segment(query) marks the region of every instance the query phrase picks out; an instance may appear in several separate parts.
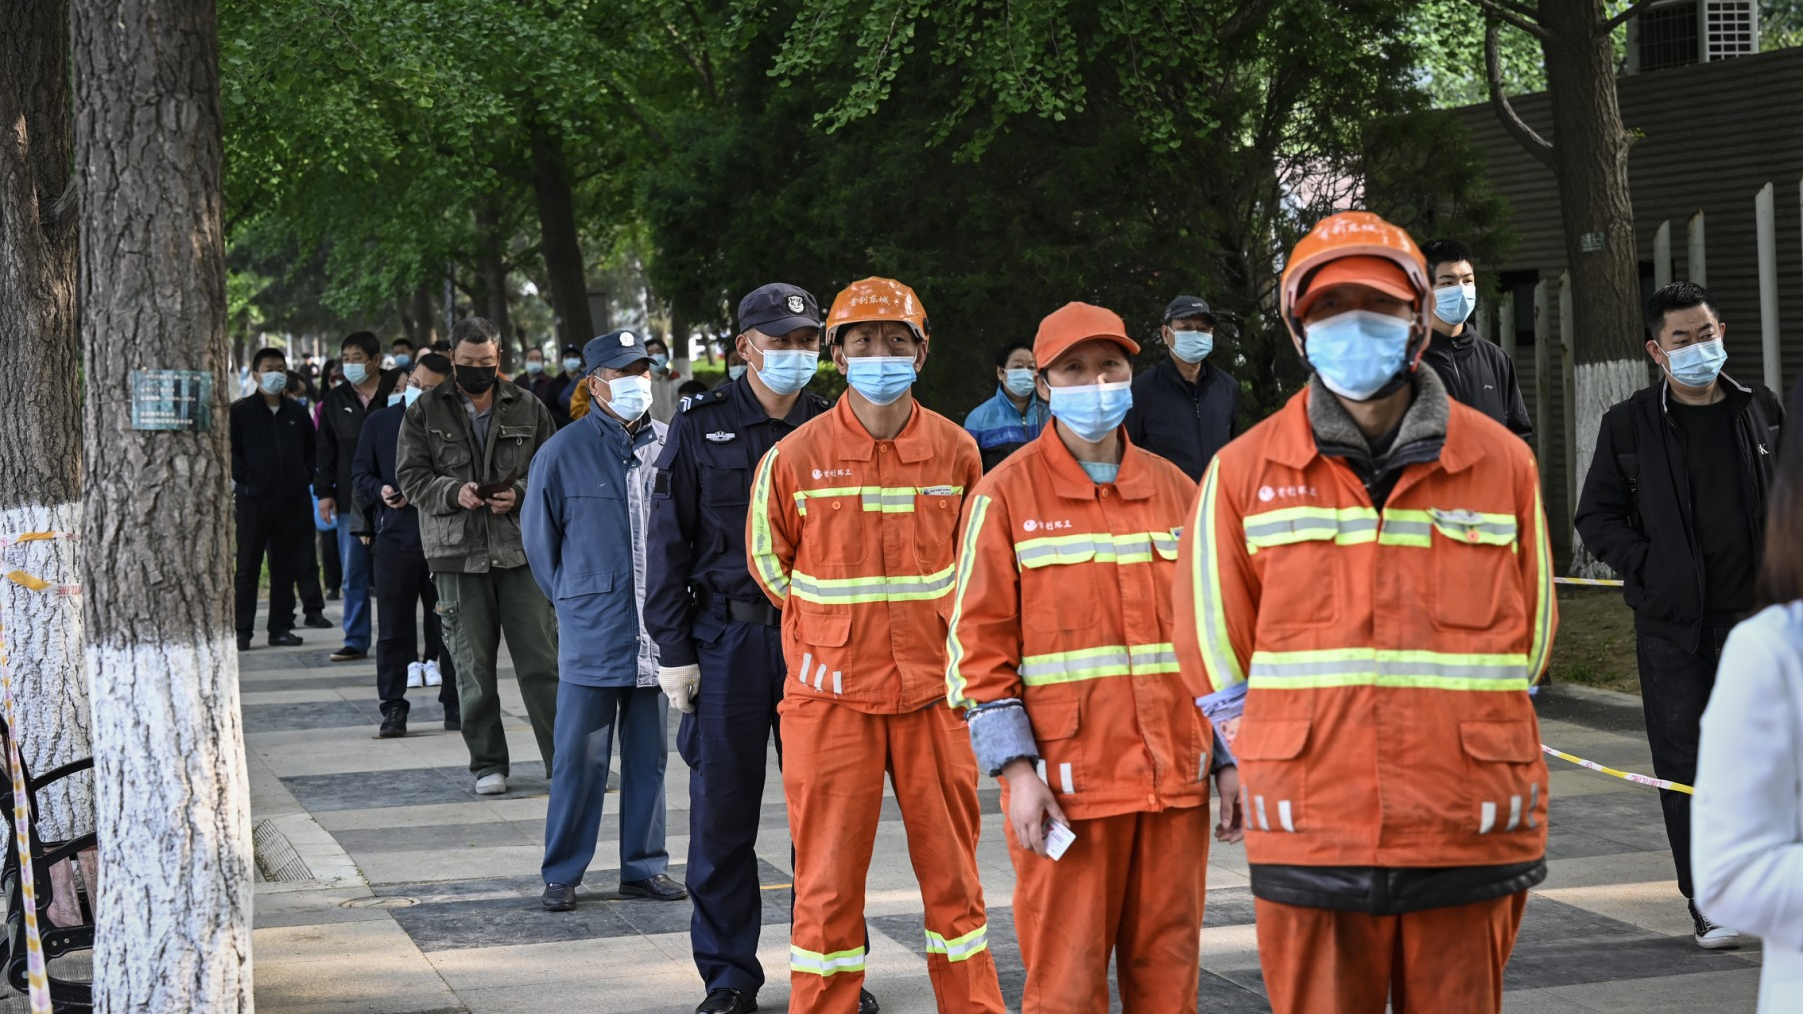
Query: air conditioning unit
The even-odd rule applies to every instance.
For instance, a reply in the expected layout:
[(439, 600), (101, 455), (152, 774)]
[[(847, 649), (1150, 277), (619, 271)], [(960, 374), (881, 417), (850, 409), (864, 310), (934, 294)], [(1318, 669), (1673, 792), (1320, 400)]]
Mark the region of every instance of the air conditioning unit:
[(1753, 54), (1759, 52), (1759, 27), (1757, 0), (1669, 0), (1651, 5), (1628, 22), (1626, 73), (1648, 72)]

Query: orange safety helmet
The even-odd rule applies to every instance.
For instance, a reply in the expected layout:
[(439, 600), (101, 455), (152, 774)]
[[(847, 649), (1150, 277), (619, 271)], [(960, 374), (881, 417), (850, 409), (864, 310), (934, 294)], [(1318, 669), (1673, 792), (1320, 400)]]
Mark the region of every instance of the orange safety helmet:
[(1414, 331), (1407, 367), (1412, 371), (1426, 347), (1430, 328), (1429, 315), (1432, 305), (1432, 287), (1424, 257), (1406, 231), (1367, 211), (1352, 211), (1335, 214), (1318, 222), (1293, 250), (1282, 275), (1280, 314), (1299, 349), (1304, 345), (1304, 334), (1297, 308), (1308, 287), (1323, 266), (1342, 258), (1371, 257), (1390, 262), (1401, 270), (1415, 299)]
[(924, 308), (911, 288), (895, 280), (873, 276), (852, 283), (836, 295), (827, 317), (825, 327), (825, 344), (829, 346), (836, 343), (839, 330), (842, 326), (859, 322), (893, 320), (906, 324), (921, 342), (926, 342), (931, 331)]

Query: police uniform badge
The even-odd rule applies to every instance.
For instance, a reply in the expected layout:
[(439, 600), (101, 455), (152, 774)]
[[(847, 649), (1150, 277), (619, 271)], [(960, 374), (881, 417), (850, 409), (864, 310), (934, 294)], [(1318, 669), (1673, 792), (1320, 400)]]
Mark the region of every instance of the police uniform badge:
[(622, 347), (631, 347), (634, 343), (635, 339), (631, 332), (623, 332), (620, 336), (619, 340)]
[(792, 294), (787, 297), (786, 302), (787, 309), (794, 314), (799, 314), (803, 312), (805, 308), (805, 302), (801, 296)]

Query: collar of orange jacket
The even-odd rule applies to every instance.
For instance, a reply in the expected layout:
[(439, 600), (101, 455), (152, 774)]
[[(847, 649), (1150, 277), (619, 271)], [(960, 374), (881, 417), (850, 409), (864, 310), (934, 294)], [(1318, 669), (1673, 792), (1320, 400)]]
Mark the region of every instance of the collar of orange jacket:
[[(1039, 437), (1041, 452), (1050, 467), (1055, 491), (1064, 498), (1088, 501), (1096, 499), (1100, 487), (1083, 469), (1058, 434), (1056, 422), (1046, 426)], [(1111, 484), (1123, 499), (1142, 500), (1153, 496), (1156, 490), (1146, 452), (1131, 444), (1123, 427), (1119, 431), (1123, 454), (1116, 480)]]
[[(878, 443), (852, 411), (848, 394), (842, 394), (835, 405), (832, 418), (845, 435), (839, 443), (839, 456), (845, 460), (870, 461), (874, 457)], [(915, 399), (908, 419), (900, 433), (891, 441), (900, 460), (910, 464), (917, 463), (933, 456), (934, 448), (930, 435), (925, 432), (922, 421), (926, 408)]]

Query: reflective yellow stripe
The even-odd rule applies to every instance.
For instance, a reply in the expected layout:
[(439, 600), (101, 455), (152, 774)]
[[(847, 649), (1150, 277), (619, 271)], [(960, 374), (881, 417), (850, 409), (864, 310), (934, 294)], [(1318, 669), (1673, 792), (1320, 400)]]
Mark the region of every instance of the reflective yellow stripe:
[(1379, 545), (1431, 549), (1433, 525), (1431, 515), (1425, 510), (1387, 509), (1382, 512), (1382, 527), (1378, 541)]
[(1175, 558), (1179, 537), (1171, 531), (1117, 534), (1102, 532), (1030, 539), (1014, 543), (1017, 564), (1022, 568), (1029, 569), (1051, 565), (1088, 562), (1126, 564), (1151, 562), (1155, 549), (1167, 558)]
[(1354, 686), (1421, 688), (1468, 691), (1523, 691), (1528, 685), (1528, 657), (1521, 654), (1464, 654), (1414, 650), (1402, 651), (1365, 648), (1348, 648), (1290, 652), (1255, 652), (1251, 664), (1249, 687), (1271, 689), (1312, 689)]
[(841, 972), (860, 971), (865, 969), (866, 948), (860, 947), (836, 952), (824, 953), (810, 951), (791, 944), (791, 971), (809, 973), (827, 977)]
[(1460, 543), (1487, 545), (1514, 545), (1518, 540), (1518, 525), (1514, 515), (1461, 510), (1444, 510), (1434, 509), (1428, 511), (1435, 529), (1448, 538)]
[(1551, 553), (1547, 538), (1545, 513), (1539, 489), (1536, 484), (1532, 509), (1533, 516), (1537, 576), (1528, 663), (1529, 681), (1538, 681), (1549, 663), (1553, 629), (1553, 611), (1555, 607)]
[(963, 536), (956, 572), (956, 592), (948, 633), (947, 700), (953, 708), (968, 708), (976, 703), (964, 697), (968, 684), (959, 667), (965, 652), (959, 636), (959, 627), (963, 614), (964, 598), (977, 556), (976, 548), (978, 539), (992, 501), (989, 496), (978, 496), (973, 499), (969, 518)]
[(817, 578), (797, 570), (791, 574), (790, 592), (800, 600), (825, 604), (852, 604), (932, 600), (943, 597), (953, 591), (955, 574), (952, 566), (934, 574), (835, 579)]
[(929, 929), (925, 931), (928, 954), (944, 954), (950, 962), (962, 962), (988, 949), (986, 924), (960, 937), (949, 939)]
[(1024, 656), (1018, 671), (1024, 685), (1031, 686), (1076, 682), (1116, 676), (1176, 673), (1178, 669), (1174, 646), (1168, 643), (1142, 645), (1111, 645), (1066, 652)]
[(750, 497), (751, 539), (748, 554), (765, 588), (779, 599), (786, 600), (790, 581), (783, 569), (782, 562), (774, 554), (769, 512), (772, 472), (780, 450), (773, 446), (760, 462)]
[(954, 496), (963, 494), (963, 487), (955, 485), (931, 485), (927, 486), (893, 487), (865, 486), (839, 487), (796, 491), (793, 495), (799, 513), (804, 516), (808, 513), (807, 501), (811, 499), (826, 499), (856, 496), (860, 498), (861, 509), (866, 512), (897, 513), (914, 513), (917, 496), (928, 495)]
[(1195, 604), (1198, 641), (1206, 673), (1216, 691), (1246, 681), (1232, 646), (1222, 600), (1220, 573), (1220, 542), (1217, 538), (1216, 517), (1221, 495), (1219, 488), (1219, 458), (1210, 464), (1205, 476), (1193, 526), (1196, 551), (1193, 557), (1191, 580)]
[(1293, 507), (1247, 516), (1242, 521), (1248, 551), (1255, 553), (1260, 549), (1309, 541), (1332, 541), (1340, 545), (1366, 543), (1376, 540), (1378, 525), (1378, 512), (1371, 508), (1352, 507), (1339, 509), (1320, 507)]

